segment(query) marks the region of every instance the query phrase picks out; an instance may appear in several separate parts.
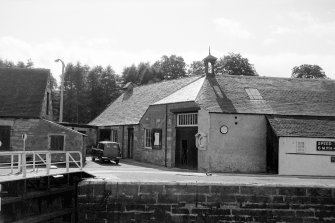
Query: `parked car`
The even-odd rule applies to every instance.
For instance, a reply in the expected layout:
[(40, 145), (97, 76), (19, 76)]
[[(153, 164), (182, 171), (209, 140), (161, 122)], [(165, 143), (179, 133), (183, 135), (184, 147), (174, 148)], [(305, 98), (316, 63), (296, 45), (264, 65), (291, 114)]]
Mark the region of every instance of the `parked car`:
[(92, 149), (91, 154), (92, 160), (95, 161), (95, 159), (99, 159), (101, 161), (113, 161), (117, 164), (118, 164), (120, 159), (121, 159), (121, 153), (120, 144), (115, 142), (109, 141), (100, 141), (99, 143), (98, 141), (97, 147)]

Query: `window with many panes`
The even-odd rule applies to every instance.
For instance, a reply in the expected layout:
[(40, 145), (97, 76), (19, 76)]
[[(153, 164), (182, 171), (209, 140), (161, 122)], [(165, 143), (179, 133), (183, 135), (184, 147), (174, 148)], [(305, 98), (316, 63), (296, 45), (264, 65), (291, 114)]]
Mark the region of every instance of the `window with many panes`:
[(65, 136), (63, 135), (49, 135), (50, 141), (50, 150), (54, 150), (63, 151), (64, 149), (65, 140)]
[(114, 129), (112, 129), (111, 132), (111, 140), (114, 142), (118, 142), (118, 131)]
[(148, 147), (152, 147), (152, 129), (145, 129), (145, 145), (143, 146)]
[(184, 127), (191, 126), (197, 126), (198, 124), (198, 114), (196, 113), (182, 113), (177, 115), (177, 126), (186, 126)]
[(160, 149), (162, 148), (162, 129), (145, 129), (145, 135), (144, 140), (145, 138), (144, 145), (145, 148)]

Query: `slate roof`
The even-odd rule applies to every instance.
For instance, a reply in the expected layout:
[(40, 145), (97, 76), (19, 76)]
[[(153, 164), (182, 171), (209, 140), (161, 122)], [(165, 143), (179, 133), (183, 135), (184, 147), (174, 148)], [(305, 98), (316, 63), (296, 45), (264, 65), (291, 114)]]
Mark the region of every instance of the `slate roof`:
[[(298, 79), (288, 78), (258, 77), (222, 75), (214, 78), (206, 78), (198, 96), (196, 102), (205, 109), (210, 112), (225, 113), (269, 114), (290, 115), (319, 116), (335, 116), (335, 81), (331, 80)], [(259, 91), (264, 100), (250, 100), (244, 88), (255, 88)]]
[(194, 76), (192, 77), (184, 78), (172, 80), (151, 84), (135, 87), (131, 90), (124, 93), (111, 104), (97, 117), (89, 123), (89, 125), (102, 126), (127, 125), (138, 124), (141, 118), (147, 110), (149, 106), (175, 92), (176, 91), (200, 78), (199, 76)]
[(320, 119), (316, 118), (281, 118), (278, 117), (274, 118), (268, 118), (268, 120), (275, 133), (279, 138), (284, 136), (289, 137), (300, 137), (331, 138), (335, 138), (335, 119), (331, 120)]
[(40, 117), (44, 96), (48, 81), (50, 71), (46, 69), (24, 69), (0, 68), (0, 117), (15, 117), (38, 118)]
[(203, 77), (182, 88), (177, 91), (166, 97), (161, 100), (154, 103), (155, 105), (160, 104), (166, 104), (182, 102), (195, 101), (198, 94), (202, 86), (205, 79), (205, 77)]

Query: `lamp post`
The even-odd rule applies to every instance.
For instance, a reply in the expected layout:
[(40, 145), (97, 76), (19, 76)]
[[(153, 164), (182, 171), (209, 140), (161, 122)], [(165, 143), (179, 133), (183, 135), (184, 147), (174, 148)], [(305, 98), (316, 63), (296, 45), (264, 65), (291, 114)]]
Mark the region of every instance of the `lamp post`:
[(59, 62), (59, 60), (62, 64), (62, 71), (61, 78), (60, 95), (60, 107), (59, 118), (59, 122), (63, 122), (63, 99), (64, 83), (64, 74), (65, 66), (64, 62), (60, 59), (56, 59), (55, 62)]

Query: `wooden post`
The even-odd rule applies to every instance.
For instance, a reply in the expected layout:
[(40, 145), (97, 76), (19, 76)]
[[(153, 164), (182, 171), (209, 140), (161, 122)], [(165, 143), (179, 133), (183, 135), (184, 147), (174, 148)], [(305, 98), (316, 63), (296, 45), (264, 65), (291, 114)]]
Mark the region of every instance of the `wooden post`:
[(83, 162), (82, 158), (82, 154), (83, 153), (79, 152), (80, 158), (80, 170), (82, 170)]
[(69, 152), (66, 152), (66, 171), (68, 174), (69, 170)]
[(52, 153), (48, 152), (46, 154), (46, 168), (47, 174), (48, 176), (50, 172), (51, 158), (51, 154)]
[(25, 179), (26, 175), (26, 154), (24, 151), (22, 154), (22, 175)]
[(14, 156), (15, 155), (11, 154), (11, 174), (13, 174), (13, 170), (14, 162), (13, 164), (14, 160)]
[(18, 154), (18, 171), (21, 172), (21, 154)]
[(35, 164), (36, 160), (35, 155), (35, 151), (33, 154), (33, 171), (35, 171)]

